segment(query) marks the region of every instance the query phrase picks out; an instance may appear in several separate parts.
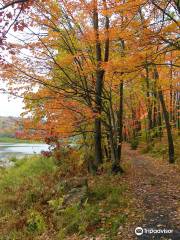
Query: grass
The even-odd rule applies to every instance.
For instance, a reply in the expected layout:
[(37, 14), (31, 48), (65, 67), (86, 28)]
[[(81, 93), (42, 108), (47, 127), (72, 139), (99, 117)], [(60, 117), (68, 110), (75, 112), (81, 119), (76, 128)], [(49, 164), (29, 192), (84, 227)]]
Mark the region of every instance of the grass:
[(0, 137), (0, 143), (39, 143), (39, 141), (30, 140), (24, 139), (19, 139), (11, 137)]
[(127, 194), (128, 192), (128, 188), (126, 184), (127, 183), (123, 183), (120, 176), (115, 176), (105, 175), (102, 177), (103, 176), (96, 177), (95, 181), (94, 181), (90, 192), (89, 201), (92, 205), (94, 205), (98, 204), (98, 206), (101, 217), (99, 228), (97, 232), (106, 236), (106, 239), (118, 239), (117, 236), (118, 231), (119, 227), (124, 225), (127, 222), (128, 218), (126, 214), (125, 215), (126, 209), (130, 208), (130, 198)]
[(39, 235), (40, 235), (46, 231), (46, 215), (43, 210), (44, 206), (42, 202), (46, 202), (51, 198), (53, 189), (53, 181), (54, 175), (57, 171), (57, 167), (54, 162), (52, 158), (45, 158), (38, 156), (34, 156), (30, 157), (15, 161), (15, 166), (6, 170), (1, 170), (0, 185), (0, 220), (1, 224), (0, 231), (0, 239), (4, 240), (9, 239), (31, 239)]
[(43, 174), (47, 172), (53, 172), (56, 168), (54, 164), (53, 165), (53, 160), (50, 158), (45, 159), (45, 158), (37, 156), (33, 156), (31, 157), (24, 157), (23, 159), (15, 161), (15, 166), (14, 168), (10, 168), (4, 171), (3, 177), (0, 181), (0, 189), (4, 189), (8, 188), (17, 189), (26, 180), (32, 180), (36, 178), (36, 176)]
[[(166, 161), (168, 161), (168, 146), (167, 137), (165, 133), (164, 135), (161, 140), (161, 141), (157, 138), (155, 138), (147, 147), (147, 145), (143, 139), (141, 142), (141, 146), (143, 146), (142, 151), (142, 153), (147, 153), (151, 155), (156, 158), (161, 158), (165, 160)], [(175, 162), (178, 164), (180, 164), (180, 150), (179, 146), (180, 136), (175, 132), (173, 132), (174, 149), (175, 153)]]
[(55, 161), (51, 158), (46, 158), (38, 156), (32, 156), (19, 160), (15, 160), (15, 166), (6, 170), (1, 170), (0, 181), (0, 220), (1, 224), (0, 229), (0, 239), (3, 240), (11, 239), (18, 240), (24, 239), (28, 240), (51, 239), (57, 240), (66, 239), (71, 239), (72, 235), (76, 239), (87, 236), (91, 237), (96, 236), (106, 236), (106, 239), (116, 239), (116, 237), (119, 227), (126, 223), (128, 218), (125, 212), (130, 206), (130, 199), (127, 195), (127, 185), (121, 181), (121, 176), (113, 176), (105, 174), (92, 177), (88, 175), (89, 190), (87, 198), (81, 207), (75, 204), (68, 206), (60, 211), (58, 206), (60, 205), (65, 193), (63, 189), (59, 187), (61, 184), (61, 178), (64, 179), (64, 168), (63, 163), (56, 165)]

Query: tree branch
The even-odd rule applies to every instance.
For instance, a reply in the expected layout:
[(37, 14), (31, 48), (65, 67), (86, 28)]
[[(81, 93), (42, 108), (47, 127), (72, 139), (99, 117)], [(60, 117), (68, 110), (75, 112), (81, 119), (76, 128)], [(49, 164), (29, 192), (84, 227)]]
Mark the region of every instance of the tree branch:
[(17, 1), (13, 1), (9, 3), (8, 3), (5, 5), (1, 7), (0, 6), (0, 11), (1, 11), (9, 7), (14, 5), (15, 4), (24, 3), (30, 1), (28, 0), (15, 0)]

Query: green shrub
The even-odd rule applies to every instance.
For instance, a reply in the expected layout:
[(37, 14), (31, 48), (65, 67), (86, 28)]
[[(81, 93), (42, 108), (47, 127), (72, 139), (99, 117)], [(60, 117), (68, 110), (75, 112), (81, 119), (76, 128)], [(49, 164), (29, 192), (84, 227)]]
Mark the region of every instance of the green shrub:
[(78, 205), (74, 205), (66, 208), (67, 209), (62, 210), (60, 215), (57, 219), (57, 224), (59, 228), (61, 230), (59, 233), (60, 236), (66, 234), (70, 235), (71, 234), (75, 233), (80, 234), (85, 232), (88, 226), (90, 226), (94, 225), (98, 222), (100, 221), (99, 214), (98, 215), (99, 209), (98, 211), (98, 206), (87, 204), (89, 203), (86, 203), (83, 208), (79, 208), (79, 206)]
[(10, 158), (9, 161), (16, 163), (19, 159), (15, 156), (14, 156)]
[(161, 145), (155, 145), (153, 149), (150, 151), (154, 154), (153, 155), (157, 156), (161, 156), (162, 155), (167, 154), (168, 150), (166, 146), (165, 147)]
[(119, 185), (117, 186), (109, 184), (104, 182), (104, 183), (97, 184), (93, 189), (90, 195), (91, 195), (91, 198), (95, 200), (100, 201), (108, 198), (110, 200), (108, 201), (116, 202), (120, 197), (125, 190), (127, 188), (123, 185), (124, 186)]
[(120, 215), (112, 217), (111, 218), (107, 220), (109, 227), (109, 233), (110, 237), (117, 235), (118, 230), (121, 225), (124, 224), (127, 218), (127, 216), (123, 214)]
[(33, 210), (31, 211), (30, 211), (27, 222), (27, 228), (28, 232), (32, 233), (36, 233), (40, 234), (44, 232), (46, 228), (46, 226), (43, 216), (38, 212)]
[(99, 184), (101, 185), (96, 185), (92, 191), (91, 193), (91, 197), (96, 200), (99, 201), (106, 199), (109, 195), (112, 190), (112, 187), (110, 186)]
[(139, 144), (138, 138), (135, 138), (131, 140), (131, 148), (132, 150), (136, 150)]
[(122, 190), (119, 188), (113, 188), (110, 194), (110, 196), (109, 194), (107, 201), (108, 199), (108, 204), (113, 207), (116, 206), (120, 205)]
[(48, 202), (49, 206), (53, 208), (54, 210), (58, 210), (60, 206), (61, 207), (62, 206), (64, 199), (63, 197), (59, 197), (61, 198), (50, 200)]

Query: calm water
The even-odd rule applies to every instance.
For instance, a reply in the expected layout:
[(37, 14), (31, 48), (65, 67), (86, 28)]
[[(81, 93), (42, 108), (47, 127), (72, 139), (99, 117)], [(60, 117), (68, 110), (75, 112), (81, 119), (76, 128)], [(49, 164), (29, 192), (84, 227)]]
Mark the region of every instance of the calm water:
[(22, 157), (26, 155), (39, 154), (42, 152), (40, 151), (47, 151), (49, 146), (45, 144), (38, 144), (20, 143), (0, 143), (0, 166), (5, 166), (11, 164), (8, 160), (13, 157), (21, 158)]

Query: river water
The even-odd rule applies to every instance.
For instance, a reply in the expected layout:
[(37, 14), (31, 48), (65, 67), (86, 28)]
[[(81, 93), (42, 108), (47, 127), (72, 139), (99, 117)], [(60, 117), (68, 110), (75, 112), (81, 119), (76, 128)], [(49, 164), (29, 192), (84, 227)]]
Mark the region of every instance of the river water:
[(12, 157), (21, 158), (25, 156), (25, 155), (40, 154), (42, 150), (43, 151), (47, 151), (49, 146), (47, 144), (43, 144), (19, 143), (0, 143), (0, 167), (5, 167), (13, 165), (13, 163), (8, 160), (12, 158)]

